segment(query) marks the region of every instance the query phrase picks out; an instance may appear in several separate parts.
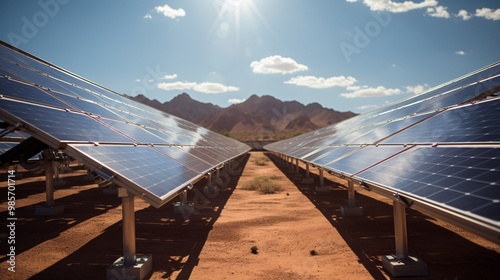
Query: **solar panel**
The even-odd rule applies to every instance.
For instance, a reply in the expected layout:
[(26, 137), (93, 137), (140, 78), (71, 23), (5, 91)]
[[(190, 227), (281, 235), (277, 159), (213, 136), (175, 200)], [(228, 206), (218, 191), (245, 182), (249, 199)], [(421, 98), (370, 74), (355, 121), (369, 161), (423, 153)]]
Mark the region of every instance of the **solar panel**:
[(500, 121), (500, 98), (497, 94), (500, 90), (500, 63), (496, 63), (479, 70), (433, 88), (424, 93), (352, 118), (343, 122), (292, 138), (266, 145), (267, 150), (302, 160), (330, 171), (337, 175), (348, 176), (386, 195), (401, 194), (413, 200), (419, 206), (439, 216), (444, 217), (497, 242), (500, 235)]
[(474, 214), (475, 218), (500, 226), (500, 147), (475, 148), (463, 147), (415, 147), (356, 175), (357, 179), (369, 181), (394, 189), (411, 197), (416, 197), (435, 204), (443, 204), (464, 215), (470, 216)]
[[(99, 174), (104, 174), (132, 193), (143, 198), (155, 207), (163, 205), (176, 195), (190, 183), (200, 179), (204, 174), (249, 151), (250, 147), (237, 141), (212, 132), (206, 129), (184, 120), (136, 102), (54, 65), (16, 49), (3, 42), (0, 46), (0, 118), (12, 127), (19, 125), (19, 129), (55, 149), (60, 149), (72, 157), (80, 160)], [(0, 149), (4, 151), (11, 148), (12, 144), (1, 144)]]

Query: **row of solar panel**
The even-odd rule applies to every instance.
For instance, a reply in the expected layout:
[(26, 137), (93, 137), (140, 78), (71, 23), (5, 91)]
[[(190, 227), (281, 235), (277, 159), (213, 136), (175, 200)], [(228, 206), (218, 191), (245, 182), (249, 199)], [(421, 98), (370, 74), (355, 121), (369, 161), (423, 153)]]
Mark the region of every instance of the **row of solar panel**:
[(189, 122), (133, 101), (64, 70), (2, 43), (0, 47), (0, 99), (0, 118), (12, 126), (20, 124), (23, 131), (54, 148), (61, 149), (69, 155), (84, 162), (87, 166), (102, 174), (112, 177), (120, 184), (158, 208), (165, 203), (191, 182), (195, 181), (208, 172), (245, 153), (250, 149), (247, 145), (213, 132)]
[[(356, 117), (347, 120), (340, 123), (317, 130), (286, 141), (295, 143), (289, 146), (299, 146), (316, 147), (328, 145), (352, 144), (371, 144), (384, 139), (375, 134), (383, 131), (384, 137), (396, 132), (403, 128), (417, 123), (438, 113), (446, 108), (469, 102), (492, 93), (498, 92), (500, 88), (500, 63), (496, 63), (462, 78), (434, 88), (422, 94), (414, 96), (404, 100)], [(471, 112), (467, 109), (460, 112), (464, 121)], [(433, 142), (429, 139), (424, 141)], [(390, 124), (392, 122), (397, 124)]]
[(289, 139), (267, 145), (265, 149), (302, 160), (330, 171), (342, 177), (348, 177), (373, 187), (386, 189), (391, 193), (398, 193), (446, 209), (465, 219), (472, 219), (492, 226), (500, 233), (500, 121), (500, 97), (498, 97), (500, 78), (500, 63), (490, 66), (416, 96), (340, 123)]
[(191, 138), (195, 138), (200, 133), (211, 133), (205, 129), (181, 119), (150, 108), (88, 82), (77, 78), (55, 68), (37, 62), (32, 59), (10, 49), (2, 47), (4, 54), (0, 60), (5, 80), (1, 82), (0, 94), (13, 99), (56, 108), (89, 114), (124, 123), (132, 123), (156, 131), (162, 131), (177, 134), (181, 134), (177, 140), (186, 142), (174, 144), (193, 144)]

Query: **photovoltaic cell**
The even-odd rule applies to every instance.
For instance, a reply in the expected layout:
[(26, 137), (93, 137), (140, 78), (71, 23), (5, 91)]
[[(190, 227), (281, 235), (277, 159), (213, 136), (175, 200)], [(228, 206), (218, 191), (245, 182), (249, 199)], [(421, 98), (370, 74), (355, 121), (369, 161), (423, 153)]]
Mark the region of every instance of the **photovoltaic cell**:
[[(184, 120), (141, 104), (58, 67), (15, 49), (1, 41), (0, 48), (0, 76), (0, 107), (0, 119), (12, 127), (20, 125), (22, 130), (53, 148), (60, 149), (69, 155), (80, 160), (100, 174), (114, 176), (114, 182), (158, 207), (164, 204), (190, 183), (197, 180), (206, 173), (226, 162), (249, 151), (248, 146), (203, 128)], [(0, 145), (0, 149), (11, 147), (6, 144)]]
[(0, 77), (0, 94), (4, 96), (15, 98), (20, 100), (52, 106), (62, 108), (66, 108), (70, 107), (70, 106), (55, 98), (42, 89), (26, 84)]
[(497, 63), (401, 101), (352, 118), (331, 126), (265, 146), (267, 150), (302, 160), (308, 163), (321, 166), (325, 169), (353, 177), (386, 195), (399, 193), (412, 200), (427, 205), (454, 221), (461, 220), (458, 224), (470, 228), (470, 223), (474, 224), (476, 233), (485, 232), (484, 236), (490, 239), (500, 235), (500, 121), (500, 63)]
[(500, 116), (500, 98), (492, 100), (448, 110), (441, 113), (415, 126), (393, 136), (381, 143), (432, 143), (439, 142), (454, 143), (477, 142), (498, 142), (500, 139)]
[(140, 193), (146, 191), (150, 193), (153, 199), (159, 198), (161, 200), (155, 200), (158, 207), (164, 198), (173, 195), (179, 186), (184, 186), (200, 175), (196, 172), (181, 164), (177, 161), (162, 154), (149, 147), (145, 146), (129, 147), (131, 146), (100, 146), (96, 147), (91, 145), (71, 145), (71, 147), (103, 165), (105, 168), (133, 183), (133, 187), (135, 191)]
[(51, 136), (60, 142), (82, 141), (89, 142), (133, 143), (133, 140), (125, 137), (86, 115), (47, 107), (13, 101), (5, 99), (0, 99), (0, 117), (2, 110), (15, 116), (25, 123), (29, 124), (30, 128), (35, 132), (39, 131)]
[(423, 198), (434, 203), (443, 204), (454, 208), (459, 211), (477, 214), (500, 223), (500, 213), (498, 209), (500, 201), (500, 148), (466, 148), (436, 147), (434, 148), (413, 148), (397, 156), (375, 166), (357, 175), (357, 178), (377, 183), (414, 197)]
[(359, 149), (355, 152), (348, 155), (332, 162), (325, 166), (325, 168), (330, 170), (344, 173), (346, 175), (352, 175), (365, 169), (375, 164), (399, 153), (407, 148), (400, 146), (368, 146), (363, 148)]

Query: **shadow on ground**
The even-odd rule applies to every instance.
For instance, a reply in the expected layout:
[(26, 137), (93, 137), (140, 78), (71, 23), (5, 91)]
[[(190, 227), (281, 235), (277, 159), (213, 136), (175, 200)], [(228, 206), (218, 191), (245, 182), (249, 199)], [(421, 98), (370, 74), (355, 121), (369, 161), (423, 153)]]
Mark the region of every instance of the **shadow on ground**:
[[(393, 209), (391, 205), (368, 196), (356, 192), (356, 204), (363, 207), (364, 216), (358, 217), (354, 216), (342, 217), (340, 210), (340, 206), (347, 205), (348, 199), (347, 189), (341, 184), (325, 179), (325, 184), (331, 188), (329, 192), (315, 192), (315, 184), (302, 184), (302, 176), (295, 174), (288, 164), (272, 154), (267, 154), (276, 165), (323, 214), (338, 231), (346, 242), (357, 256), (360, 263), (364, 266), (374, 279), (386, 279), (388, 274), (382, 271), (381, 256), (395, 253), (393, 218)], [(500, 274), (500, 254), (494, 251), (478, 245), (455, 233), (432, 222), (433, 218), (411, 209), (407, 209), (408, 244), (410, 255), (418, 257), (428, 264), (429, 276), (414, 279), (497, 279)], [(315, 181), (319, 183), (319, 176), (311, 173)], [(305, 174), (305, 170), (301, 168), (299, 174)]]
[[(162, 278), (169, 279), (173, 277), (174, 272), (178, 272), (176, 279), (189, 279), (193, 269), (197, 265), (201, 251), (213, 226), (238, 182), (240, 174), (232, 177), (227, 187), (216, 195), (202, 196), (206, 180), (199, 181), (194, 187), (199, 191), (189, 191), (188, 201), (197, 201), (196, 213), (183, 215), (174, 213), (173, 203), (179, 200), (176, 199), (157, 209), (151, 206), (135, 213), (136, 223), (136, 242), (137, 254), (153, 254), (153, 273), (161, 272)], [(107, 228), (103, 233), (60, 261), (31, 278), (32, 279), (60, 279), (66, 277), (73, 280), (82, 279), (106, 279), (106, 268), (122, 255), (122, 226), (120, 222)], [(243, 167), (246, 163), (249, 156), (246, 156), (239, 166)]]

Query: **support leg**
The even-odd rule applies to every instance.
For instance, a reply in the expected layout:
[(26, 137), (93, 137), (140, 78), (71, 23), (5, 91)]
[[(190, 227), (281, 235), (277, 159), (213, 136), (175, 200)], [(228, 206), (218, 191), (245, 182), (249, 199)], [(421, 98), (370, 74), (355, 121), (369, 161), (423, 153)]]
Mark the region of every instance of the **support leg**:
[(341, 211), (342, 215), (347, 216), (362, 216), (363, 214), (363, 208), (361, 207), (356, 207), (355, 202), (355, 197), (354, 182), (351, 180), (347, 180), (348, 184), (348, 206), (341, 206)]
[(311, 177), (310, 176), (310, 164), (308, 163), (306, 163), (306, 173), (305, 177), (302, 181), (303, 184), (310, 184), (314, 183), (314, 179)]
[(44, 216), (48, 216), (62, 214), (64, 211), (64, 206), (60, 205), (61, 206), (55, 206), (54, 197), (54, 169), (52, 163), (48, 163), (45, 170), (46, 178), (46, 202), (44, 206), (39, 207), (35, 208), (35, 215)]
[(319, 168), (319, 186), (316, 187), (316, 191), (319, 192), (326, 192), (330, 190), (330, 188), (329, 186), (325, 186), (324, 181), (324, 170), (321, 168)]
[(152, 255), (136, 255), (135, 224), (134, 196), (125, 189), (121, 188), (118, 190), (118, 194), (122, 199), (122, 213), (123, 253), (123, 257), (120, 257), (117, 261), (107, 268), (107, 280), (119, 280), (124, 279), (143, 280), (152, 270)]
[(387, 255), (382, 258), (382, 263), (385, 270), (394, 277), (427, 276), (427, 265), (416, 257), (409, 256), (408, 251), (406, 216), (406, 206), (398, 200), (393, 200), (394, 223), (395, 235), (396, 255)]

